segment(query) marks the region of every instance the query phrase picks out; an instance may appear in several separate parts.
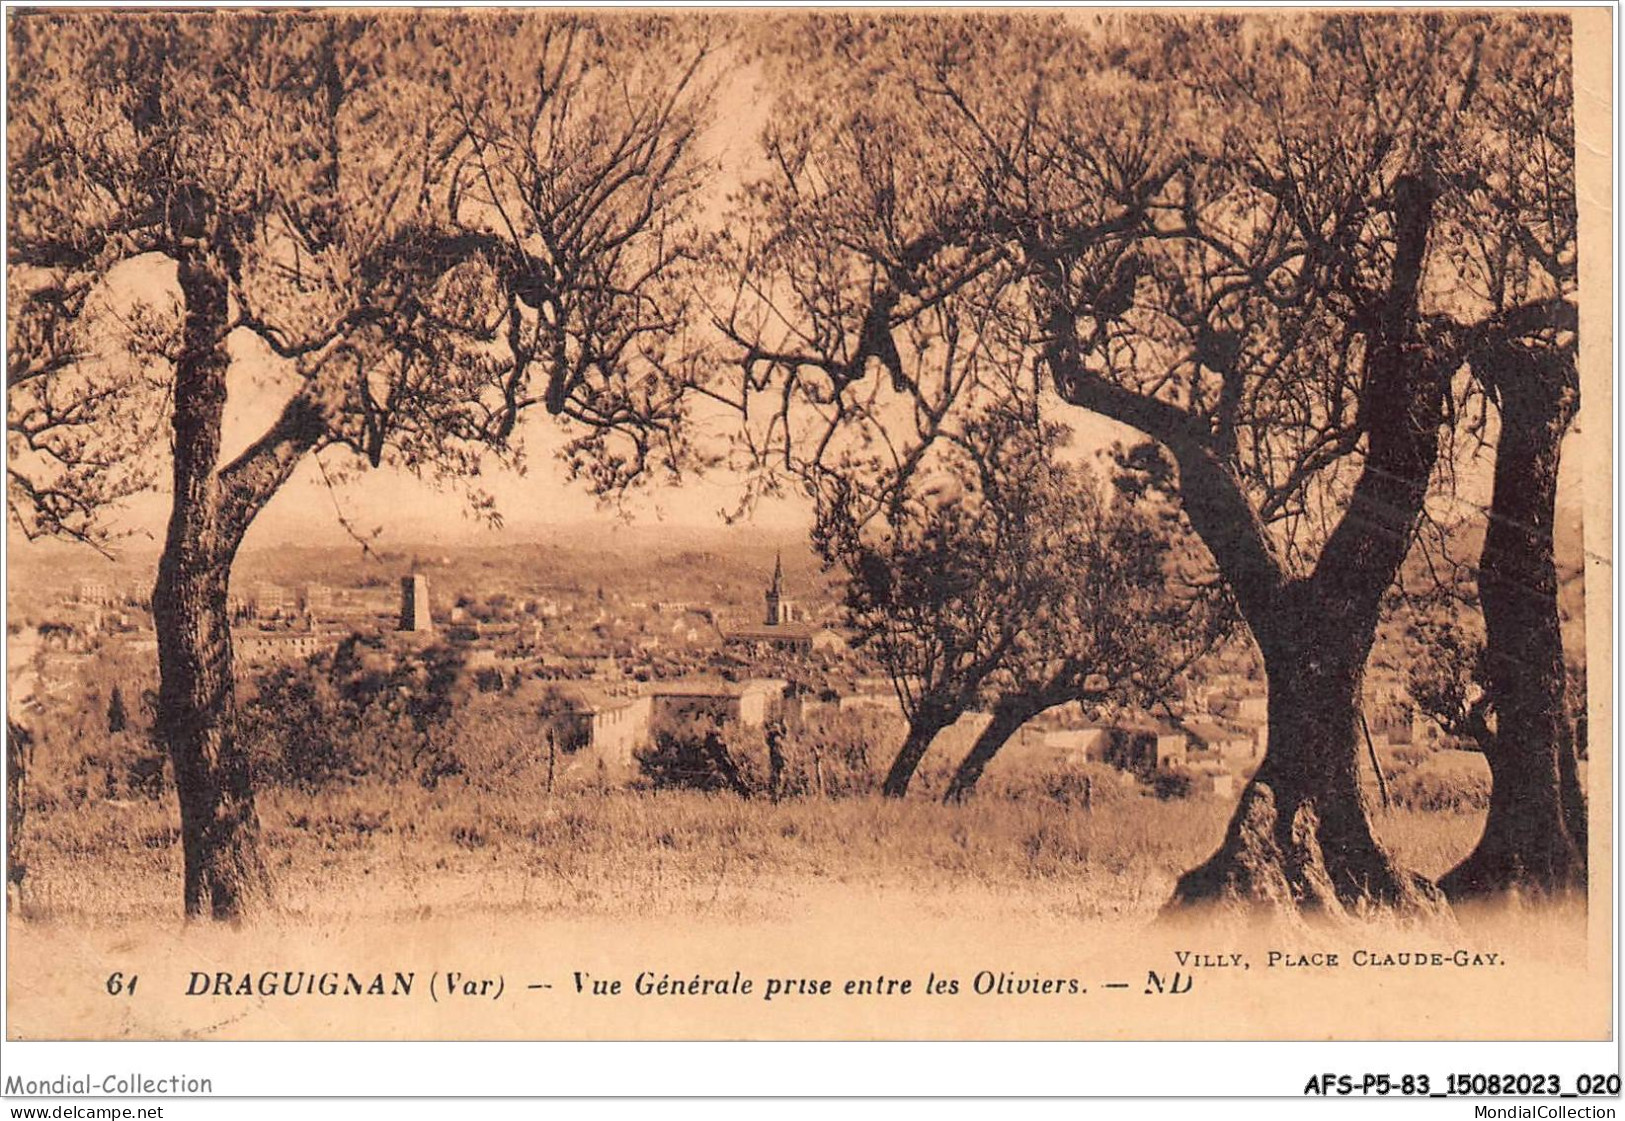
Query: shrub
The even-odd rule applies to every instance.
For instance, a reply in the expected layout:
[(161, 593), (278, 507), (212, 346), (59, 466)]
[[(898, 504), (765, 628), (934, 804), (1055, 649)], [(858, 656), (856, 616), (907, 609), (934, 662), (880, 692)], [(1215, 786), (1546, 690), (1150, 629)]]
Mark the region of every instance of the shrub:
[(1077, 809), (1095, 808), (1119, 802), (1134, 795), (1137, 787), (1132, 775), (1105, 764), (1052, 761), (1042, 766), (1003, 769), (983, 777), (976, 787), (976, 799), (999, 799), (1013, 802), (1046, 801)]
[(1067, 806), (1093, 808), (1119, 802), (1130, 796), (1134, 789), (1133, 781), (1125, 782), (1126, 773), (1102, 764), (1085, 764), (1075, 768), (1060, 768), (1035, 775), (1039, 788), (1046, 797)]
[(887, 710), (862, 708), (847, 710), (815, 710), (787, 735), (784, 746), (785, 770), (783, 782), (785, 794), (808, 794), (839, 798), (862, 796), (879, 790), (882, 769), (890, 763), (890, 755), (902, 741), (907, 727), (900, 716)]
[(635, 754), (640, 771), (654, 789), (688, 789), (709, 792), (728, 790), (745, 797), (766, 788), (762, 777), (753, 773), (754, 769), (741, 767), (729, 745), (729, 739), (739, 739), (737, 724), (722, 725), (703, 719), (688, 719), (653, 728), (651, 746)]
[(311, 789), (370, 776), (392, 781), (413, 779), (429, 787), (464, 770), (452, 748), (456, 733), (452, 717), (467, 698), (460, 651), (444, 645), (408, 650), (388, 649), (382, 640), (356, 637), (346, 640), (331, 655), (321, 655), (304, 664), (274, 668), (257, 677), (251, 696), (240, 705), (240, 733), (247, 739), (254, 770), (264, 780)]
[(1153, 775), (1151, 785), (1153, 792), (1158, 799), (1166, 801), (1188, 799), (1192, 793), (1193, 781), (1189, 774), (1177, 771), (1159, 771)]
[(1446, 770), (1424, 767), (1407, 772), (1390, 782), (1390, 796), (1395, 806), (1411, 810), (1468, 812), (1488, 808), (1490, 796), (1490, 781), (1487, 773), (1462, 769)]
[[(486, 790), (509, 790), (530, 795), (545, 792), (548, 786), (549, 736), (556, 733), (531, 713), (515, 710), (498, 702), (473, 705), (450, 731), (451, 739), (447, 752), (461, 766), (461, 774), (470, 784)], [(563, 765), (562, 751), (555, 748), (554, 763)]]

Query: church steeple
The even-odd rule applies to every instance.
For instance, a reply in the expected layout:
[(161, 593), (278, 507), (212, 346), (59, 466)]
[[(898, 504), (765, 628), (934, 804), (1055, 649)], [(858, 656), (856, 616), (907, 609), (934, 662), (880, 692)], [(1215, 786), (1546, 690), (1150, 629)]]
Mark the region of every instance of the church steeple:
[(777, 551), (772, 579), (765, 595), (766, 605), (766, 626), (778, 626), (785, 622), (783, 615), (783, 588), (782, 551)]

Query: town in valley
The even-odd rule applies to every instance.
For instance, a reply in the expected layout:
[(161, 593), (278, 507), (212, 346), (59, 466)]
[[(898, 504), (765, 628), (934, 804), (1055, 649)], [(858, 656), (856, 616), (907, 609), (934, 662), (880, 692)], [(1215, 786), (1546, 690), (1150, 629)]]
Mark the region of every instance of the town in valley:
[[(810, 721), (862, 715), (875, 732), (900, 735), (905, 718), (896, 685), (845, 624), (838, 573), (824, 572), (805, 543), (790, 535), (743, 545), (725, 529), (672, 535), (650, 529), (617, 550), (582, 542), (495, 547), (431, 547), (359, 556), (355, 547), (297, 547), (249, 552), (233, 580), (230, 604), (234, 661), (247, 708), (256, 704), (255, 682), (272, 673), (321, 672), (341, 647), (364, 651), (374, 663), (396, 663), (429, 650), (447, 653), (471, 720), (502, 713), (551, 746), (553, 767), (614, 785), (639, 784), (658, 729), (696, 720), (720, 729), (795, 731)], [(1249, 643), (1234, 642), (1216, 651), (1182, 680), (1175, 695), (1153, 709), (1083, 700), (1056, 707), (1028, 722), (993, 763), (989, 773), (1109, 769), (1128, 788), (1221, 798), (1232, 796), (1263, 759), (1268, 737), (1266, 685)], [(15, 709), (26, 718), (65, 703), (106, 707), (115, 684), (126, 708), (156, 683), (156, 647), (143, 574), (135, 566), (80, 556), (65, 565), (43, 566), (39, 582), (14, 583), (8, 654)], [(1381, 646), (1366, 677), (1366, 735), (1377, 765), (1395, 752), (1426, 751), (1440, 771), (1480, 768), (1481, 756), (1455, 749), (1409, 698), (1400, 651), (1385, 659)], [(950, 763), (964, 754), (990, 717), (973, 709), (942, 734), (932, 752)], [(875, 743), (877, 761), (892, 746)]]

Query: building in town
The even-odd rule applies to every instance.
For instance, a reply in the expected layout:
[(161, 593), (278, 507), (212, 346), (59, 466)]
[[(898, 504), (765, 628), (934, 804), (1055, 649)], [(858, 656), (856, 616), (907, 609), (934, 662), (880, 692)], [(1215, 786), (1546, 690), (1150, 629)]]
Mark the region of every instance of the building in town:
[(405, 632), (432, 633), (435, 627), (430, 610), (427, 577), (422, 574), (413, 574), (401, 578), (401, 600), (398, 630)]
[(802, 653), (821, 652), (837, 655), (848, 648), (847, 636), (832, 628), (814, 625), (800, 603), (786, 594), (781, 555), (776, 558), (774, 569), (764, 594), (765, 609), (764, 620), (760, 625), (738, 626), (724, 630), (723, 635), (726, 644), (761, 651), (776, 651)]

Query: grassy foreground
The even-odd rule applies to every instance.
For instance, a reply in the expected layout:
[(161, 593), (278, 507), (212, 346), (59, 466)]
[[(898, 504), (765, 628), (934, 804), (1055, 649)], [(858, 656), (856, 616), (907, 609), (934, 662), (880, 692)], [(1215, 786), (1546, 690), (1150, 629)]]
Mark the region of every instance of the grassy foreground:
[[(494, 792), (455, 782), (436, 789), (371, 782), (308, 794), (284, 788), (260, 798), (265, 853), (275, 879), (275, 909), (292, 919), (422, 917), (444, 911), (565, 917), (722, 917), (745, 920), (793, 918), (803, 897), (900, 891), (958, 915), (1094, 920), (1151, 916), (1167, 899), (1178, 875), (1207, 856), (1223, 835), (1233, 799), (1158, 800), (1129, 792), (1086, 808), (1042, 798), (983, 797), (956, 808), (927, 799), (747, 800), (723, 794), (589, 790), (546, 795)], [(95, 800), (29, 814), (22, 852), (28, 871), (17, 914), (24, 920), (86, 925), (176, 916), (182, 875), (177, 813), (172, 794), (160, 800)], [(1395, 810), (1378, 814), (1377, 831), (1405, 863), (1429, 876), (1439, 876), (1470, 850), (1482, 827), (1482, 812)]]
[[(1586, 911), (1516, 909), (1420, 924), (1381, 914), (1344, 929), (1267, 925), (1240, 913), (1192, 924), (1152, 922), (1181, 872), (1207, 856), (1223, 835), (1232, 799), (1159, 800), (1132, 792), (1085, 807), (1044, 797), (982, 797), (961, 808), (928, 799), (744, 800), (731, 795), (617, 790), (525, 795), (452, 782), (437, 789), (364, 783), (310, 795), (277, 788), (261, 798), (265, 853), (276, 878), (275, 913), (240, 927), (180, 921), (181, 860), (171, 801), (98, 800), (29, 815), (28, 880), (8, 928), (9, 1022), (14, 1038), (219, 1039), (1049, 1039), (1591, 1038), (1607, 1027), (1608, 999), (1587, 941)], [(502, 1002), (191, 996), (196, 978), (267, 970), (409, 971), (507, 979)], [(784, 1000), (580, 995), (572, 978), (728, 978), (739, 973), (765, 985), (768, 978), (827, 978), (841, 996)], [(1410, 867), (1437, 876), (1472, 848), (1482, 813), (1406, 809), (1378, 814), (1378, 830)], [(1271, 951), (1352, 951), (1494, 955), (1489, 968), (1271, 968)], [(1249, 969), (1203, 969), (1184, 997), (1143, 995), (1151, 971), (1193, 982), (1185, 954), (1245, 955)], [(1000, 996), (994, 981), (1072, 978), (1085, 996)], [(914, 997), (846, 997), (847, 982), (912, 978)], [(109, 996), (112, 973), (142, 975), (140, 999)], [(957, 978), (957, 995), (927, 995), (931, 978)]]

